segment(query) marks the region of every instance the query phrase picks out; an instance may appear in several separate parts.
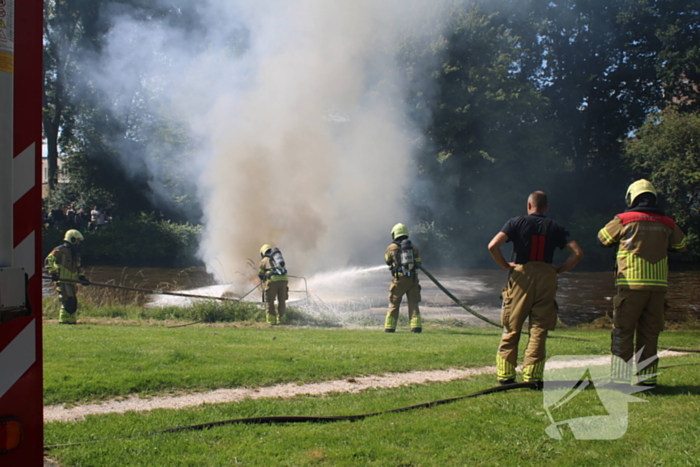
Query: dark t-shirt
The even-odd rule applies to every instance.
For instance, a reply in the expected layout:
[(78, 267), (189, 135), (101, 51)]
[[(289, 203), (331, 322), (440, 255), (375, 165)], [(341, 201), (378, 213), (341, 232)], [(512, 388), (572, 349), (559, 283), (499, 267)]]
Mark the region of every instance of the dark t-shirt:
[[(531, 260), (531, 252), (532, 236), (538, 234), (531, 224), (528, 218), (532, 219), (537, 226), (541, 228), (546, 217), (543, 214), (535, 213), (529, 216), (521, 216), (509, 219), (500, 231), (508, 236), (508, 240), (513, 242), (516, 255), (515, 264), (524, 264)], [(552, 219), (547, 228), (544, 244), (544, 249), (543, 261), (552, 264), (554, 252), (556, 248), (562, 249), (572, 240), (570, 234), (564, 227)]]

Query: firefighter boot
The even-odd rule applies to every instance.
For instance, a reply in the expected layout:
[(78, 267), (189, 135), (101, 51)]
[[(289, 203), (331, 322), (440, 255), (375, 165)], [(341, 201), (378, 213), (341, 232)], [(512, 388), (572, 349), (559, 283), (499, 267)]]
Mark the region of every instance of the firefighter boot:
[(390, 333), (394, 333), (397, 325), (398, 320), (389, 314), (386, 316), (385, 323), (385, 332)]
[(61, 296), (61, 304), (62, 304), (59, 315), (59, 324), (77, 324), (77, 299), (73, 296), (65, 297)]
[(65, 309), (61, 308), (59, 315), (59, 324), (77, 324), (77, 320), (75, 314), (76, 313), (68, 313)]
[(516, 374), (515, 366), (507, 361), (498, 354), (497, 355), (497, 379), (500, 384), (512, 384), (515, 382)]
[(422, 325), (421, 318), (419, 314), (414, 314), (413, 318), (410, 321), (410, 328), (411, 332), (416, 333), (421, 333), (422, 331)]

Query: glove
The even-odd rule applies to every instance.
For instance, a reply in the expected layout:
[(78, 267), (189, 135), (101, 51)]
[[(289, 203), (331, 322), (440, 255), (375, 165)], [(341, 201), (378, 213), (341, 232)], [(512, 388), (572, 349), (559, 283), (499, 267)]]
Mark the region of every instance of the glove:
[(59, 279), (59, 274), (55, 273), (52, 273), (51, 276), (51, 280), (55, 282), (57, 282)]
[(83, 274), (78, 277), (78, 279), (82, 285), (86, 285), (84, 286), (90, 285), (90, 283)]

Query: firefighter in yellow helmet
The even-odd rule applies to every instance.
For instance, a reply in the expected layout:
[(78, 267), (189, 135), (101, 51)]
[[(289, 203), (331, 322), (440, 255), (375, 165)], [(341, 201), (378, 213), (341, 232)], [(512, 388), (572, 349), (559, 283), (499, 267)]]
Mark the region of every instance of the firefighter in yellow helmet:
[[(611, 350), (613, 357), (611, 377), (613, 382), (623, 384), (636, 384), (654, 387), (657, 382), (658, 359), (657, 352), (658, 337), (664, 326), (665, 295), (667, 290), (668, 264), (667, 251), (682, 251), (686, 249), (686, 237), (672, 219), (666, 216), (657, 204), (657, 192), (652, 183), (641, 178), (628, 187), (625, 200), (630, 209), (618, 214), (598, 232), (598, 241), (604, 248), (618, 245), (615, 282), (617, 293), (613, 300), (614, 311), (611, 338)], [(639, 368), (633, 382), (633, 364), (645, 363), (644, 368)], [(631, 361), (636, 352), (641, 352), (636, 362)]]
[[(583, 258), (583, 252), (577, 242), (573, 240), (565, 227), (544, 215), (549, 208), (547, 195), (541, 191), (535, 191), (529, 195), (527, 203), (527, 215), (511, 218), (489, 243), (488, 248), (495, 262), (502, 268), (509, 271), (508, 285), (503, 291), (503, 301), (502, 316), (503, 332), (497, 353), (497, 377), (500, 384), (510, 384), (515, 382), (519, 340), (525, 320), (529, 319), (529, 337), (523, 364), (523, 381), (542, 384), (546, 353), (546, 339), (549, 331), (555, 329), (558, 309), (555, 299), (558, 275), (571, 269)], [(515, 261), (507, 262), (500, 249), (501, 245), (513, 241)], [(552, 265), (556, 248), (568, 250), (570, 256), (558, 267)]]
[(392, 228), (391, 233), (393, 242), (386, 248), (385, 261), (392, 273), (392, 281), (389, 296), (389, 307), (385, 321), (385, 332), (394, 333), (397, 325), (402, 298), (405, 294), (407, 298), (411, 332), (418, 333), (422, 332), (422, 324), (420, 315), (419, 304), (421, 300), (421, 288), (418, 277), (417, 272), (421, 264), (421, 260), (418, 248), (408, 239), (409, 233), (408, 228), (400, 222)]
[(59, 315), (59, 324), (77, 324), (77, 283), (68, 281), (78, 281), (84, 285), (90, 284), (83, 274), (81, 266), (80, 243), (85, 239), (78, 230), (72, 229), (66, 232), (64, 236), (64, 243), (53, 249), (45, 259), (45, 267), (54, 282), (61, 302), (61, 309)]
[[(286, 301), (288, 298), (288, 277), (285, 262), (281, 252), (278, 248), (274, 248), (265, 243), (260, 250), (261, 260), (259, 266), (259, 277), (263, 284), (263, 295), (267, 305), (266, 319), (268, 324), (280, 324), (283, 320), (286, 309)], [(278, 302), (277, 311), (275, 311), (275, 298)]]

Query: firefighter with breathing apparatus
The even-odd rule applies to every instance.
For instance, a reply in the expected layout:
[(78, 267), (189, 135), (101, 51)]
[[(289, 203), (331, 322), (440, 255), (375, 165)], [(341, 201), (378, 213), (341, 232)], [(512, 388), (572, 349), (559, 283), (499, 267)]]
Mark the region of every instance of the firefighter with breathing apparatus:
[(410, 325), (411, 332), (420, 333), (422, 328), (419, 306), (421, 299), (421, 289), (417, 273), (421, 262), (418, 248), (408, 239), (409, 233), (408, 229), (403, 223), (398, 223), (390, 230), (393, 242), (386, 248), (385, 261), (389, 267), (393, 276), (389, 296), (389, 307), (385, 322), (385, 332), (391, 333), (395, 332), (398, 320), (401, 301), (404, 294), (407, 296)]
[[(259, 272), (258, 276), (263, 283), (263, 291), (265, 300), (267, 303), (267, 310), (266, 319), (268, 324), (281, 324), (286, 310), (286, 301), (288, 298), (288, 277), (284, 259), (280, 250), (265, 243), (260, 250), (261, 260), (259, 266)], [(275, 311), (275, 299), (279, 300), (277, 310)]]
[[(500, 384), (511, 384), (515, 382), (519, 340), (525, 320), (529, 319), (529, 337), (523, 364), (523, 381), (542, 384), (546, 353), (546, 339), (549, 331), (555, 329), (558, 309), (555, 299), (557, 275), (572, 269), (583, 257), (583, 252), (564, 227), (544, 214), (549, 209), (547, 195), (541, 191), (535, 191), (529, 195), (527, 203), (527, 215), (511, 218), (489, 243), (488, 249), (494, 260), (500, 267), (510, 271), (507, 287), (503, 289), (503, 301), (502, 316), (503, 332), (497, 354), (497, 377)], [(514, 263), (506, 261), (500, 249), (502, 244), (513, 241), (515, 257)], [(555, 248), (566, 249), (570, 254), (558, 268), (552, 264)]]
[(59, 315), (59, 324), (77, 324), (77, 283), (64, 281), (78, 281), (85, 286), (90, 284), (83, 274), (81, 266), (80, 243), (85, 239), (78, 230), (72, 229), (65, 232), (64, 243), (53, 249), (45, 259), (45, 267), (54, 282), (61, 302), (61, 309)]
[[(636, 384), (654, 387), (657, 382), (658, 358), (657, 353), (658, 337), (664, 326), (665, 297), (668, 283), (668, 251), (682, 251), (686, 249), (686, 237), (672, 219), (666, 216), (657, 204), (657, 192), (652, 183), (641, 178), (628, 187), (625, 200), (629, 209), (617, 215), (598, 232), (598, 240), (602, 247), (612, 247), (617, 245), (615, 284), (617, 293), (613, 300), (614, 311), (611, 338), (611, 351), (613, 356), (611, 379), (615, 384)], [(640, 367), (636, 373), (637, 378), (633, 381), (633, 363)], [(635, 353), (639, 353), (637, 361), (631, 362)]]

